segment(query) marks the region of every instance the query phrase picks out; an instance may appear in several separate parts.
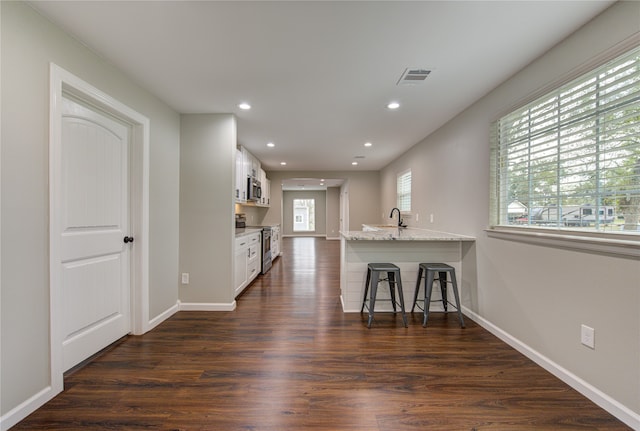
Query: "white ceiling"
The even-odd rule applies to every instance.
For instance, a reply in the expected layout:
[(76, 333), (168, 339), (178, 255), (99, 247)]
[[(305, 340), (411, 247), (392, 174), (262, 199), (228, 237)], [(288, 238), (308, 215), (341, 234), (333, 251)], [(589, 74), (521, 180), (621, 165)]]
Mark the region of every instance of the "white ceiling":
[[(613, 1), (568, 1), (301, 1), (297, 2), (199, 1), (31, 1), (35, 8), (180, 113), (236, 113), (238, 120), (238, 141), (261, 160), (266, 170), (376, 170), (380, 169), (612, 4)], [(431, 75), (419, 86), (395, 85), (407, 67), (432, 69)], [(402, 104), (397, 111), (389, 111), (385, 105), (394, 99)], [(244, 112), (236, 107), (242, 100), (251, 103), (252, 109)], [(373, 144), (369, 149), (362, 146), (366, 141)]]

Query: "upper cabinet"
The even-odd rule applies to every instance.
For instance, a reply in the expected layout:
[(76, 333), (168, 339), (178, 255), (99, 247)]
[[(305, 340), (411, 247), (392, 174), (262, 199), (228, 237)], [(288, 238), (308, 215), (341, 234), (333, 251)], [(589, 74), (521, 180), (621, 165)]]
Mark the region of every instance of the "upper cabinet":
[[(237, 149), (236, 156), (235, 199), (236, 203), (270, 207), (270, 182), (261, 166), (260, 160), (255, 157), (245, 148), (241, 146)], [(248, 199), (249, 197), (248, 183), (249, 179), (260, 181), (261, 196), (257, 201)]]
[(236, 152), (235, 191), (234, 195), (237, 203), (245, 203), (247, 195), (247, 184), (245, 168), (244, 162), (243, 155), (242, 151), (238, 149)]
[(240, 147), (243, 155), (243, 160), (245, 172), (246, 176), (256, 179), (259, 179), (260, 165), (260, 161), (247, 150), (243, 147)]
[(266, 176), (265, 170), (260, 169), (260, 174), (259, 179), (261, 183), (261, 197), (257, 203), (258, 206), (270, 206), (270, 180)]
[(271, 182), (272, 181), (267, 178), (263, 186), (263, 193), (265, 197), (265, 206), (270, 206), (271, 190)]

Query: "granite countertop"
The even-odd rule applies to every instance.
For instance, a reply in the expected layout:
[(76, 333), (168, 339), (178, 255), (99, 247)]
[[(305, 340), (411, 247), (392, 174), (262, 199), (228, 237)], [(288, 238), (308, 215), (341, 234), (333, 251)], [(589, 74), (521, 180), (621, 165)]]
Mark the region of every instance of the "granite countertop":
[(280, 223), (274, 223), (272, 224), (268, 224), (256, 226), (247, 226), (244, 228), (236, 228), (235, 231), (235, 237), (238, 238), (243, 236), (253, 234), (251, 233), (261, 232), (264, 227), (272, 227), (270, 228), (280, 227)]
[(373, 240), (382, 241), (389, 240), (412, 241), (475, 241), (475, 237), (444, 232), (414, 228), (398, 228), (394, 226), (376, 226), (364, 225), (362, 231), (341, 231), (340, 233), (345, 240)]
[(247, 227), (245, 228), (236, 228), (235, 231), (235, 237), (237, 238), (248, 235), (261, 232), (263, 228), (257, 227)]

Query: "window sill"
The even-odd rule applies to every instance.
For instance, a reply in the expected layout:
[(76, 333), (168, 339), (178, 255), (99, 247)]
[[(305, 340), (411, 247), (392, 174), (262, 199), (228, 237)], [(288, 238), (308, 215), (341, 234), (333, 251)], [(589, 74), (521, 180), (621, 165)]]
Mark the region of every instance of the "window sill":
[(633, 235), (568, 231), (558, 231), (549, 229), (498, 226), (485, 229), (487, 237), (521, 242), (536, 245), (560, 248), (578, 251), (604, 254), (636, 259), (640, 259), (640, 236)]

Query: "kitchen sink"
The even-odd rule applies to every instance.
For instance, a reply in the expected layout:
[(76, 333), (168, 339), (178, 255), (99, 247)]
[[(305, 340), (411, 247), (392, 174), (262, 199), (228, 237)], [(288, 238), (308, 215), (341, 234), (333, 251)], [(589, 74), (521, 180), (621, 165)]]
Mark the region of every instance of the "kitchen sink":
[[(397, 229), (398, 227), (397, 225), (389, 224), (363, 224), (362, 226), (362, 230), (365, 231), (375, 231), (385, 229)], [(405, 227), (400, 228), (403, 229), (407, 227)]]

